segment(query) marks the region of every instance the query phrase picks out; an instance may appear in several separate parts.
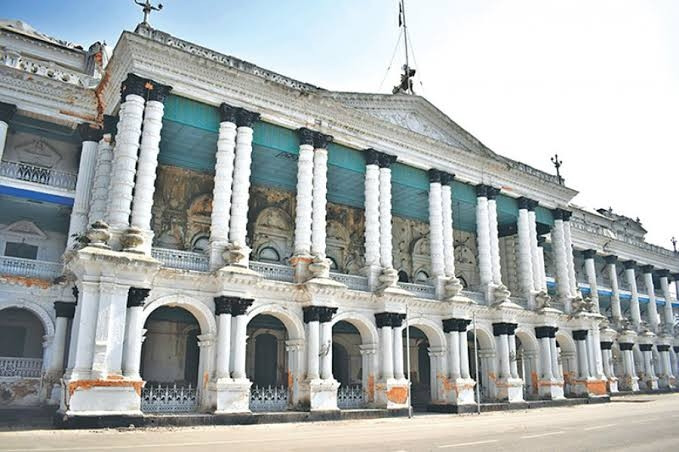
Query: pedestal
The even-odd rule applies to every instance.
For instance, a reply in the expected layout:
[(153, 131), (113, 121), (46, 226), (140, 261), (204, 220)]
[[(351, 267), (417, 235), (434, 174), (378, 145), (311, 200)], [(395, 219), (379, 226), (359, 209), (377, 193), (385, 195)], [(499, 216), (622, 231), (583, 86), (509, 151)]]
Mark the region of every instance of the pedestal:
[(476, 405), (474, 389), (476, 384), (473, 379), (457, 378), (458, 379), (444, 381), (443, 387), (444, 395), (444, 399), (447, 403), (455, 405)]
[(62, 389), (62, 397), (59, 412), (67, 416), (109, 416), (113, 415), (132, 416), (141, 416), (141, 393), (144, 382), (140, 380), (102, 380), (76, 380), (64, 381)]
[(619, 381), (619, 387), (624, 390), (629, 391), (638, 392), (640, 389), (638, 381), (638, 377), (634, 376), (624, 375)]
[(608, 379), (608, 392), (611, 393), (615, 393), (619, 392), (618, 385), (618, 378), (616, 377), (612, 377)]
[(592, 378), (586, 379), (579, 379), (575, 380), (572, 386), (574, 391), (575, 395), (579, 396), (588, 397), (598, 397), (607, 395), (607, 380), (600, 380)]
[(560, 380), (552, 378), (553, 379), (544, 379), (538, 381), (538, 394), (541, 399), (552, 400), (556, 400), (565, 398), (564, 391), (564, 382)]
[(215, 402), (215, 414), (250, 413), (250, 390), (252, 382), (247, 379), (242, 379), (234, 380), (229, 378), (217, 379), (214, 384), (210, 386), (210, 390), (213, 394), (213, 399)]
[(523, 402), (523, 382), (521, 379), (509, 378), (501, 378), (496, 380), (495, 385), (497, 401), (507, 401), (510, 403), (519, 402)]
[(644, 376), (641, 380), (642, 384), (643, 384), (645, 389), (648, 390), (655, 390), (659, 389), (659, 385), (658, 378), (653, 376)]
[(398, 379), (390, 379), (378, 381), (375, 387), (375, 399), (377, 407), (389, 409), (402, 409), (408, 407), (408, 380), (404, 379), (396, 380)]
[(337, 391), (340, 385), (340, 383), (333, 379), (314, 379), (309, 382), (310, 406), (310, 411), (338, 411), (339, 409), (337, 405)]

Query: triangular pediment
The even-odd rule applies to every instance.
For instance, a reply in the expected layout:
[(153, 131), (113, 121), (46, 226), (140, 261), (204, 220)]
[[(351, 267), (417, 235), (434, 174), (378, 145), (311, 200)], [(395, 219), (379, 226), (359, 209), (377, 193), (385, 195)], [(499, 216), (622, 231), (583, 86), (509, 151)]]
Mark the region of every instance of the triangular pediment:
[(47, 236), (36, 224), (31, 221), (27, 220), (21, 220), (13, 223), (5, 227), (2, 232), (8, 235), (23, 237), (21, 238), (29, 237), (43, 240), (47, 238)]

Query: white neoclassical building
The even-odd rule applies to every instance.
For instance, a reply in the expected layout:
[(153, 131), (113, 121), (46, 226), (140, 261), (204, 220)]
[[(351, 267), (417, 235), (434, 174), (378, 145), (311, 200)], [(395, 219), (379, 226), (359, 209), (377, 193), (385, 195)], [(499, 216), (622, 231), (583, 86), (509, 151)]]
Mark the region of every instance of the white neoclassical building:
[(571, 204), (576, 192), (551, 175), (493, 152), (420, 96), (334, 92), (304, 83), (142, 25), (123, 33), (112, 52), (98, 43), (86, 49), (41, 34), (20, 21), (1, 21), (0, 32), (0, 404), (4, 406), (55, 405), (65, 420), (194, 412), (219, 415), (285, 411), (332, 414), (362, 407), (401, 411), (409, 405), (441, 411), (466, 411), (479, 401), (524, 405), (534, 399), (604, 400), (615, 392), (672, 389), (678, 372), (679, 340), (675, 334), (679, 255), (645, 242), (642, 223), (607, 210), (593, 210)]

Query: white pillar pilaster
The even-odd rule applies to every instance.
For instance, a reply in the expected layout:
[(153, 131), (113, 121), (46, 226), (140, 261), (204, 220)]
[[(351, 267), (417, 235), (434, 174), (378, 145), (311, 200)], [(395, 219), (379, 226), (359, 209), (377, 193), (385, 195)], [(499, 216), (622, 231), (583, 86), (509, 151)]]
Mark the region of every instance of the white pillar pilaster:
[(59, 301), (55, 301), (54, 305), (56, 316), (54, 337), (52, 343), (51, 358), (46, 373), (54, 377), (61, 377), (64, 372), (64, 361), (66, 340), (66, 336), (68, 325), (68, 321), (74, 317), (76, 307), (74, 303)]
[(550, 339), (548, 334), (537, 338), (540, 342), (540, 356), (541, 360), (540, 365), (542, 375), (540, 376), (544, 380), (550, 380), (554, 378), (553, 376), (551, 354)]
[(636, 262), (632, 261), (624, 261), (625, 274), (631, 295), (630, 306), (630, 313), (634, 327), (637, 331), (640, 327), (641, 317), (635, 271)]
[(76, 190), (70, 219), (67, 248), (71, 249), (76, 241), (77, 236), (83, 235), (87, 231), (92, 185), (97, 155), (98, 142), (102, 137), (101, 129), (95, 128), (88, 124), (84, 123), (79, 126), (78, 130), (82, 139), (82, 146), (76, 186)]
[(365, 197), (365, 271), (368, 280), (369, 286), (371, 290), (376, 290), (378, 282), (377, 279), (380, 269), (380, 196), (379, 167), (378, 165), (379, 155), (374, 149), (367, 149), (366, 154)]
[(467, 336), (466, 325), (464, 331), (459, 331), (460, 371), (461, 377), (464, 379), (470, 379), (469, 357)]
[(333, 138), (316, 132), (314, 141), (313, 172), (312, 209), (312, 237), (311, 252), (315, 259), (322, 260), (326, 259), (326, 227), (327, 185), (327, 166), (328, 156), (327, 145)]
[(401, 321), (400, 317), (397, 321), (398, 325), (394, 324), (395, 326), (392, 327), (393, 335), (393, 352), (394, 356), (393, 360), (394, 370), (394, 378), (399, 380), (405, 378), (403, 358), (404, 354), (403, 350), (403, 330), (401, 326), (402, 319)]
[(235, 314), (232, 306), (232, 323), (234, 331), (234, 336), (233, 353), (234, 357), (233, 362), (233, 370), (232, 377), (239, 380), (246, 379), (246, 343), (247, 337), (246, 333), (247, 323), (247, 316), (243, 313), (239, 313)]
[(622, 318), (622, 313), (620, 299), (620, 294), (618, 281), (616, 264), (617, 260), (617, 256), (606, 256), (607, 269), (611, 283), (611, 310), (614, 321), (619, 322)]
[(232, 335), (231, 329), (232, 325), (232, 315), (231, 311), (232, 301), (230, 297), (222, 296), (214, 297), (215, 307), (215, 313), (218, 322), (217, 341), (216, 374), (216, 379), (230, 379), (230, 374), (231, 337)]
[(445, 276), (444, 257), (443, 219), (442, 210), (441, 172), (435, 169), (429, 170), (429, 193), (428, 197), (429, 203), (430, 248), (432, 276), (433, 280)]
[(570, 300), (573, 296), (569, 279), (568, 262), (564, 234), (564, 228), (563, 215), (561, 209), (555, 209), (554, 214), (554, 222), (551, 233), (552, 247), (556, 277), (557, 292), (565, 307), (566, 312), (570, 314)]
[(507, 337), (509, 349), (510, 365), (510, 373), (512, 378), (517, 379), (519, 378), (517, 363), (518, 358), (516, 346), (516, 338), (514, 334), (508, 334)]
[(648, 323), (651, 331), (657, 332), (659, 323), (658, 316), (655, 293), (655, 289), (653, 279), (653, 267), (649, 265), (641, 266), (643, 273), (646, 290), (649, 300), (647, 311)]
[(104, 115), (104, 124), (103, 135), (97, 146), (97, 152), (96, 164), (93, 178), (91, 198), (88, 217), (88, 226), (99, 220), (104, 221), (106, 217), (106, 213), (109, 189), (110, 189), (113, 153), (112, 150), (112, 137), (111, 133), (115, 117)]
[(441, 189), (443, 226), (443, 245), (444, 267), (444, 273), (448, 280), (446, 284), (446, 296), (448, 297), (457, 295), (462, 288), (462, 285), (456, 276), (455, 266), (454, 245), (453, 216), (453, 207), (452, 209), (453, 196), (452, 187), (455, 174), (441, 173), (441, 181), (442, 185)]
[(547, 291), (544, 279), (544, 265), (541, 264), (540, 255), (541, 249), (538, 245), (537, 232), (537, 220), (535, 210), (537, 206), (537, 202), (528, 199), (528, 223), (532, 270), (534, 289), (537, 291)]
[[(380, 332), (381, 348), (381, 376), (384, 381), (394, 378), (394, 366), (393, 361), (394, 353), (393, 342), (392, 313), (382, 313), (376, 314), (376, 318), (377, 326)], [(410, 344), (406, 344), (406, 350), (409, 350)]]
[(481, 287), (486, 290), (493, 280), (493, 273), (491, 256), (490, 231), (488, 210), (487, 187), (484, 185), (478, 185), (476, 188), (477, 199), (476, 214), (476, 225), (478, 257)]
[(670, 291), (669, 282), (669, 271), (660, 272), (660, 283), (663, 296), (665, 300), (665, 304), (663, 310), (663, 323), (669, 327), (673, 327), (674, 323), (674, 314), (672, 308), (672, 299)]
[(128, 292), (125, 336), (122, 363), (122, 368), (123, 376), (132, 379), (140, 379), (141, 352), (144, 332), (143, 313), (143, 306), (145, 301), (149, 294), (149, 289), (131, 287)]
[(323, 352), (320, 359), (321, 378), (325, 380), (333, 378), (332, 369), (332, 325), (329, 320), (320, 322), (320, 341)]
[(586, 275), (590, 289), (590, 295), (591, 299), (594, 304), (594, 312), (599, 313), (600, 309), (598, 291), (598, 287), (596, 273), (595, 260), (596, 250), (590, 249), (583, 252), (585, 263), (585, 267)]
[(578, 288), (574, 262), (574, 249), (571, 234), (570, 219), (572, 212), (568, 211), (563, 211), (563, 218), (564, 240), (565, 249), (568, 266), (568, 272), (571, 295), (576, 296), (578, 292)]
[(380, 262), (382, 267), (388, 269), (393, 269), (392, 241), (391, 184), (391, 170), (389, 166), (391, 162), (387, 162), (382, 158), (380, 161), (380, 172), (379, 177), (380, 187), (379, 198), (380, 204), (379, 208), (380, 216)]
[[(534, 290), (539, 286), (534, 275), (535, 266), (533, 264), (533, 259), (534, 253), (532, 249), (531, 224), (528, 207), (530, 200), (526, 198), (519, 198), (519, 209), (517, 222), (518, 248), (517, 252), (518, 262), (519, 279), (523, 295), (527, 298), (529, 307), (533, 309), (535, 302), (532, 295)], [(537, 238), (535, 245), (537, 248)]]
[[(89, 282), (82, 282), (79, 288), (79, 299), (77, 305), (73, 324), (71, 340), (74, 344), (73, 349), (73, 354), (72, 367), (67, 373), (67, 380), (85, 380), (90, 378), (92, 373), (92, 365), (94, 354), (95, 337), (97, 324), (97, 317), (99, 305), (99, 288), (97, 283)], [(72, 362), (69, 356), (69, 364)]]
[(563, 377), (560, 365), (559, 364), (559, 353), (558, 349), (556, 345), (555, 332), (557, 331), (553, 330), (550, 334), (550, 341), (549, 341), (552, 372), (554, 378), (558, 379), (562, 379)]
[(6, 103), (0, 102), (0, 161), (2, 161), (2, 157), (4, 152), (8, 130), (8, 123), (12, 118), (16, 112), (17, 109), (15, 105)]
[(498, 225), (496, 197), (500, 190), (493, 187), (487, 187), (488, 205), (488, 219), (490, 237), (491, 263), (493, 279), (493, 284), (502, 286), (499, 244)]
[(583, 380), (588, 379), (591, 375), (587, 340), (588, 336), (588, 330), (577, 330), (573, 332), (573, 337), (576, 343), (576, 348), (578, 367), (578, 377)]

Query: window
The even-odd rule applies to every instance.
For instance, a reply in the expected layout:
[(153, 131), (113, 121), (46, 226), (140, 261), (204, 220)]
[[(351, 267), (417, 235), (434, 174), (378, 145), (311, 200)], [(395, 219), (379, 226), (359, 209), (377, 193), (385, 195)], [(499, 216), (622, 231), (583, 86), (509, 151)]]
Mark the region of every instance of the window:
[(409, 281), (409, 277), (407, 273), (403, 270), (399, 270), (398, 273), (398, 282), (408, 283)]
[(0, 329), (0, 356), (9, 357), (20, 357), (24, 356), (24, 346), (26, 335), (26, 327), (3, 325)]
[(426, 272), (419, 270), (421, 271), (418, 271), (415, 277), (415, 283), (419, 283), (419, 284), (428, 282), (429, 276)]
[(200, 253), (204, 253), (208, 250), (209, 246), (209, 241), (208, 237), (204, 236), (200, 236), (196, 238), (195, 237), (192, 248), (192, 252)]
[(33, 245), (29, 245), (24, 243), (12, 242), (7, 242), (5, 248), (4, 256), (14, 257), (35, 260), (37, 259), (38, 247)]
[(280, 256), (278, 252), (272, 247), (264, 247), (260, 250), (258, 259), (263, 262), (269, 262), (276, 263), (280, 262)]

